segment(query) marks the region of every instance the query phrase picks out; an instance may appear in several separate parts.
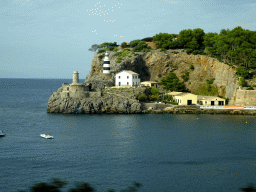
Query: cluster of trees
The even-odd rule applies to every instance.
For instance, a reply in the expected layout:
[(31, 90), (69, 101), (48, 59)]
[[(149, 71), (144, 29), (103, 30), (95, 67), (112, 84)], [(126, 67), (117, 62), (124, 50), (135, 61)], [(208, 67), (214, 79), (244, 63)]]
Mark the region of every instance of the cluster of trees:
[(248, 68), (256, 68), (256, 32), (243, 29), (239, 26), (231, 30), (227, 29), (222, 29), (219, 34), (215, 33), (209, 33), (205, 34), (203, 29), (197, 28), (192, 30), (188, 29), (182, 30), (177, 36), (176, 34), (160, 33), (153, 36), (153, 42), (156, 42), (157, 48), (160, 48), (164, 50), (171, 49), (186, 49), (186, 53), (201, 54), (208, 54), (219, 59), (220, 61), (225, 63), (231, 65), (235, 64), (239, 66), (244, 66)]
[[(219, 34), (210, 32), (205, 34), (204, 30), (199, 28), (193, 29), (186, 29), (181, 31), (177, 34), (159, 33), (152, 37), (147, 37), (143, 39), (139, 39), (130, 41), (130, 45), (133, 49), (133, 51), (140, 52), (146, 52), (150, 51), (151, 47), (147, 46), (146, 42), (155, 42), (158, 48), (164, 51), (168, 49), (185, 49), (188, 54), (192, 53), (195, 54), (207, 54), (218, 59), (219, 61), (224, 62), (229, 65), (234, 65), (243, 66), (247, 68), (256, 68), (256, 31), (245, 30), (239, 26), (231, 30), (227, 29), (222, 29)], [(117, 51), (117, 46), (118, 46), (116, 42), (112, 43), (105, 42), (99, 45), (95, 44), (88, 50), (96, 52), (98, 50), (102, 52), (108, 50), (112, 50)], [(124, 48), (127, 47), (127, 43), (124, 42), (120, 45)]]
[[(43, 183), (45, 182), (38, 183), (30, 187), (30, 188), (29, 192), (61, 192), (61, 188), (62, 188), (69, 183), (68, 182), (57, 178), (53, 178), (50, 183)], [(67, 191), (72, 192), (95, 192), (96, 190), (87, 183), (78, 183), (75, 188), (70, 189)], [(142, 186), (140, 183), (134, 182), (133, 186), (131, 186), (126, 189), (119, 191), (122, 192), (135, 192)], [(118, 192), (114, 189), (108, 189), (107, 192)], [(18, 191), (21, 192), (26, 192), (24, 191)]]
[(168, 91), (174, 91), (181, 92), (186, 91), (186, 87), (185, 87), (184, 83), (181, 83), (178, 78), (174, 72), (171, 72), (166, 78), (162, 78), (161, 81), (160, 85), (163, 85), (163, 88)]

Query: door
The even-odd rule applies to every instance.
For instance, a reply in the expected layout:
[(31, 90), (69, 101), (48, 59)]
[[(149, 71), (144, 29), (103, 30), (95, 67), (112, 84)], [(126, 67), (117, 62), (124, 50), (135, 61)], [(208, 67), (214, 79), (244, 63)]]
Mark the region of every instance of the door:
[(192, 100), (187, 100), (187, 105), (192, 105)]
[(218, 103), (220, 106), (225, 104), (224, 103), (223, 101), (222, 101), (218, 101)]
[(214, 106), (214, 101), (211, 101), (211, 105)]

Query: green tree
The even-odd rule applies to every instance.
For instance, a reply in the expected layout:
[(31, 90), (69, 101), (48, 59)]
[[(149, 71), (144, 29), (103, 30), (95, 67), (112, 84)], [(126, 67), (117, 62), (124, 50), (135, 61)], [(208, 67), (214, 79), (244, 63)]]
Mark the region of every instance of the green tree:
[(151, 90), (151, 94), (154, 95), (158, 95), (159, 93), (158, 89), (156, 88), (152, 88)]
[(236, 74), (244, 78), (245, 79), (247, 79), (249, 76), (249, 69), (245, 67), (241, 66), (243, 67), (237, 67), (236, 70)]
[(95, 45), (92, 45), (90, 49), (87, 50), (92, 51), (94, 52), (95, 55), (95, 53), (100, 47), (101, 46), (97, 44), (93, 44)]
[(200, 45), (198, 43), (195, 37), (194, 37), (191, 42), (187, 43), (187, 45), (185, 45), (193, 51), (198, 49)]
[(134, 47), (133, 51), (140, 51), (145, 48), (147, 48), (147, 45), (145, 41), (139, 41), (137, 45)]
[(195, 38), (198, 44), (200, 49), (203, 49), (204, 48), (204, 44), (203, 43), (205, 34), (203, 29), (199, 28), (195, 28), (197, 29), (193, 29), (192, 34), (193, 38)]
[(175, 73), (171, 72), (166, 78), (162, 78), (161, 81), (160, 85), (164, 85), (164, 87), (163, 88), (167, 90), (174, 91), (185, 91), (185, 85), (179, 81), (179, 80)]
[(193, 37), (192, 32), (194, 32), (190, 29), (186, 29), (181, 31), (180, 31), (177, 39), (180, 43), (182, 48), (186, 47), (187, 49), (188, 44), (192, 41)]
[(156, 34), (155, 37), (154, 35), (152, 40), (155, 42), (156, 42), (157, 48), (163, 48), (168, 49), (169, 42), (171, 42), (174, 37), (172, 34), (164, 33), (158, 33), (160, 34)]
[(132, 47), (136, 47), (137, 45), (141, 40), (132, 40), (134, 41), (130, 41), (130, 46)]
[(126, 41), (125, 43), (124, 41), (121, 45), (122, 48), (125, 48), (127, 45)]
[(203, 43), (205, 46), (205, 51), (209, 53), (211, 55), (215, 54), (216, 51), (214, 47), (213, 46), (216, 42), (216, 37), (217, 39), (218, 35), (217, 33), (208, 33), (203, 37), (204, 39)]
[(240, 79), (239, 85), (243, 87), (248, 87), (248, 85), (244, 78), (242, 76)]

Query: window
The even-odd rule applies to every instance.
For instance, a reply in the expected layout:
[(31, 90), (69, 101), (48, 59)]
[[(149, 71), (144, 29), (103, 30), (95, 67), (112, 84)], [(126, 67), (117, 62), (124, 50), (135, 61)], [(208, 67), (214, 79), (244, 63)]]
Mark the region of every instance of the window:
[(121, 77), (122, 76), (119, 76), (119, 80)]
[(69, 91), (69, 87), (67, 87), (67, 91)]
[(134, 75), (133, 78), (134, 80)]
[(129, 82), (127, 82), (127, 85), (129, 85)]
[(129, 76), (127, 76), (127, 79), (129, 79)]
[(136, 84), (137, 86), (137, 81)]
[(133, 84), (134, 86), (134, 81)]
[(119, 82), (119, 86), (121, 86), (121, 82)]
[(69, 93), (67, 93), (67, 96), (69, 96)]
[(137, 76), (135, 76), (135, 79), (137, 79)]

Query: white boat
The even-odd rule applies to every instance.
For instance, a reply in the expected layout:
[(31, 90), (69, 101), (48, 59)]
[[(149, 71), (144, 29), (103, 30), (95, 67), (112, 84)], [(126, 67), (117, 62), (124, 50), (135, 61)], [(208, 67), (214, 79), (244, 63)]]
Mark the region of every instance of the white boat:
[(0, 137), (4, 137), (5, 135), (0, 129)]
[(54, 137), (47, 134), (40, 134), (40, 136), (46, 139), (53, 139)]

